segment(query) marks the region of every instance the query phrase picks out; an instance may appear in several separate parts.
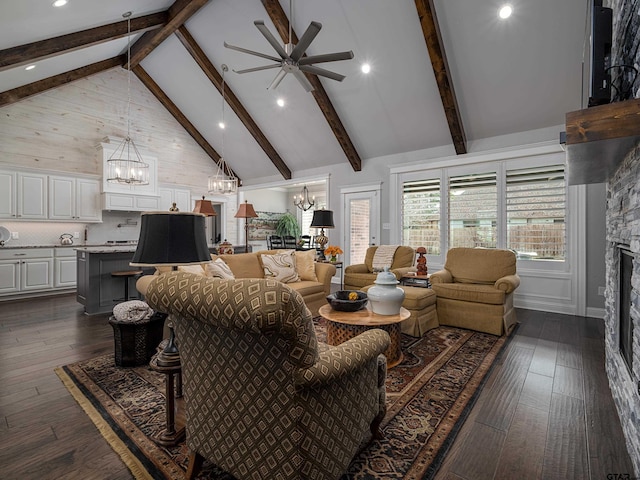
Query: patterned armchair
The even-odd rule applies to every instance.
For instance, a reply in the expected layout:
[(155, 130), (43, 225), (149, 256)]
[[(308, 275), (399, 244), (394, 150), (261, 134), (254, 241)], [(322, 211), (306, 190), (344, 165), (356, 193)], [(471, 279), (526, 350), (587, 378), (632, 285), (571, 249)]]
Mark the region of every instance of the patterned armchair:
[(150, 306), (173, 317), (182, 363), (186, 417), (187, 445), (190, 451), (189, 479), (195, 477), (205, 458), (239, 479), (338, 479), (358, 450), (376, 434), (385, 412), (386, 358), (381, 354), (389, 344), (388, 334), (376, 328), (338, 346), (330, 346), (317, 341), (311, 315), (300, 295), (286, 285), (273, 280), (259, 279), (220, 280), (182, 272), (172, 272), (157, 276), (149, 285), (145, 299)]

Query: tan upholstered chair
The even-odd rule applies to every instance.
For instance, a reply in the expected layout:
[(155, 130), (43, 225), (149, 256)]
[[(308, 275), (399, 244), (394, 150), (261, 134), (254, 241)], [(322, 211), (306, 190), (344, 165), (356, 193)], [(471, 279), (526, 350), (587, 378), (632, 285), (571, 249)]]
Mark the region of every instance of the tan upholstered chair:
[[(365, 286), (373, 284), (377, 277), (378, 272), (374, 272), (373, 264), (374, 256), (379, 246), (372, 246), (367, 249), (365, 256), (364, 264), (355, 264), (347, 266), (344, 271), (344, 289), (349, 290), (358, 290)], [(414, 249), (408, 246), (399, 246), (395, 252), (390, 270), (395, 274), (398, 280), (403, 275), (409, 271), (414, 269), (415, 253)]]
[(432, 288), (436, 293), (437, 297), (436, 305), (439, 324), (466, 328), (496, 335), (509, 334), (517, 322), (513, 302), (513, 293), (520, 283), (520, 279), (516, 272), (516, 254), (509, 250), (477, 248), (452, 248), (447, 253), (444, 269), (434, 273), (430, 277)]
[(188, 478), (193, 478), (205, 458), (238, 479), (338, 479), (347, 468), (354, 455), (372, 437), (385, 413), (386, 359), (382, 353), (390, 343), (388, 333), (378, 329), (370, 330), (338, 346), (329, 346), (317, 341), (311, 316), (300, 294), (281, 282), (265, 279), (221, 280), (183, 272), (172, 272), (155, 277), (148, 286), (146, 299), (151, 308), (172, 315), (181, 356), (186, 415), (186, 442), (191, 454)]

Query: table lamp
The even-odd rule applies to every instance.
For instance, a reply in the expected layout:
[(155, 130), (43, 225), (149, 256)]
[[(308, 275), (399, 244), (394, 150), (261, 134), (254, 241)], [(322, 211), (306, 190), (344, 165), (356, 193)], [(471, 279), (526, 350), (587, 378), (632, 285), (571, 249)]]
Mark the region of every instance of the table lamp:
[[(174, 271), (178, 266), (200, 264), (211, 261), (211, 257), (208, 249), (205, 228), (205, 215), (191, 212), (142, 212), (141, 217), (141, 229), (136, 251), (130, 263), (131, 266), (144, 266), (148, 267), (171, 266)], [(179, 363), (179, 354), (174, 337), (173, 326), (169, 324), (170, 337), (165, 349), (158, 355), (158, 364), (162, 366), (170, 366)]]
[(258, 217), (257, 213), (256, 213), (252, 204), (249, 204), (246, 199), (244, 204), (240, 204), (239, 208), (236, 214), (235, 213), (235, 218), (245, 218), (245, 253), (249, 253), (248, 246), (248, 219)]
[(324, 228), (334, 228), (333, 211), (321, 209), (313, 211), (313, 217), (310, 226), (312, 228), (320, 228), (321, 230), (320, 235), (316, 236), (316, 241), (320, 246), (321, 250), (319, 256), (320, 260), (325, 260), (324, 249), (329, 240), (326, 235), (325, 237)]

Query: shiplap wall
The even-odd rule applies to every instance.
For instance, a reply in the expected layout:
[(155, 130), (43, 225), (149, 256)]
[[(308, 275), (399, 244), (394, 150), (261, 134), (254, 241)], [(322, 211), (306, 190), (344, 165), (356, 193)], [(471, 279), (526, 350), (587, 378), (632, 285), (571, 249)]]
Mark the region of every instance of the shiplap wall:
[[(63, 172), (101, 175), (101, 160), (96, 147), (105, 136), (125, 138), (127, 131), (127, 70), (117, 67), (0, 108), (0, 167), (14, 167)], [(194, 199), (206, 193), (208, 176), (215, 172), (215, 163), (132, 73), (131, 78), (131, 136), (137, 146), (150, 152), (158, 158), (158, 181), (160, 185), (177, 185), (189, 188)], [(225, 199), (226, 223), (226, 237), (233, 242), (237, 237), (237, 220), (233, 218), (237, 208), (237, 198)]]
[[(0, 164), (65, 172), (102, 174), (95, 146), (106, 136), (125, 137), (127, 132), (127, 71), (118, 67), (23, 100), (0, 109)], [(158, 157), (158, 176), (160, 184), (177, 184), (189, 187), (195, 196), (206, 192), (206, 177), (214, 172), (215, 163), (132, 73), (131, 78), (131, 137), (138, 146), (150, 151)]]

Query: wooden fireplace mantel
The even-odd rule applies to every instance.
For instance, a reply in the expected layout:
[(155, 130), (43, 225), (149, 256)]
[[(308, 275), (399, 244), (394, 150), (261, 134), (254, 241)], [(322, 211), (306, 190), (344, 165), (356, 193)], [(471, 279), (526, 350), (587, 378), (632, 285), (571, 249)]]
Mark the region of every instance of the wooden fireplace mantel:
[(628, 153), (640, 143), (640, 99), (633, 99), (589, 108), (566, 113), (566, 140), (568, 183), (572, 185), (605, 182), (615, 171), (620, 163)]

